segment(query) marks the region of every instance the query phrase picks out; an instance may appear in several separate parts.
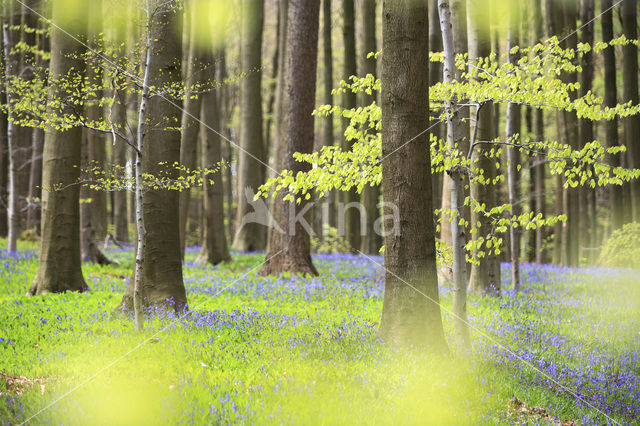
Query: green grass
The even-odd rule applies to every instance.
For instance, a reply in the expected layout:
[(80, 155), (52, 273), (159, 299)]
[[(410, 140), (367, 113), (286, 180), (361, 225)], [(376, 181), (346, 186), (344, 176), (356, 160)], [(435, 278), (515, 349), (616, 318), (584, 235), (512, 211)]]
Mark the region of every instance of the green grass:
[[(115, 267), (82, 265), (91, 293), (25, 297), (26, 290), (37, 270), (37, 256), (24, 256), (17, 260), (4, 258), (0, 274), (0, 373), (47, 381), (24, 387), (20, 395), (0, 377), (0, 423), (21, 423), (42, 410), (29, 424), (88, 424), (263, 423), (361, 424), (384, 423), (407, 424), (549, 424), (555, 419), (604, 424), (608, 419), (505, 351), (507, 347), (622, 424), (633, 424), (638, 409), (639, 381), (640, 280), (629, 272), (599, 269), (570, 271), (543, 267), (525, 269), (524, 295), (496, 299), (472, 297), (469, 304), (475, 353), (469, 357), (432, 358), (416, 350), (398, 351), (382, 343), (375, 334), (381, 311), (382, 270), (365, 259), (348, 256), (327, 256), (316, 259), (321, 278), (259, 278), (251, 269), (263, 261), (260, 255), (235, 255), (232, 263), (211, 268), (192, 265), (196, 252), (188, 252), (184, 273), (192, 315), (178, 320), (156, 316), (148, 322), (145, 332), (135, 333), (131, 319), (110, 316), (120, 300), (132, 267), (131, 252), (109, 251), (122, 265)], [(552, 419), (526, 414), (517, 415), (508, 403), (515, 396), (529, 407), (543, 407)], [(443, 308), (451, 308), (450, 288), (442, 288)], [(445, 329), (450, 339), (452, 320), (445, 314)]]

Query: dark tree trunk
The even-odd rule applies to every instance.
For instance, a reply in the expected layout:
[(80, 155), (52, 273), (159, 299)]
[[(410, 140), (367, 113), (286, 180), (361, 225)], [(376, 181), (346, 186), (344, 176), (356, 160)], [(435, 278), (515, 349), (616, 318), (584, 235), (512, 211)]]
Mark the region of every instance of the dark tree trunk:
[[(62, 292), (67, 291), (85, 291), (87, 287), (81, 271), (79, 199), (80, 188), (77, 183), (80, 173), (82, 138), (82, 128), (75, 127), (65, 131), (48, 129), (45, 133), (43, 160), (43, 187), (50, 189), (43, 191), (42, 204), (42, 219), (40, 253), (40, 259), (37, 273), (29, 291), (30, 295)], [(51, 50), (50, 73), (52, 79), (57, 79), (70, 73), (84, 73), (85, 64), (82, 58), (84, 47), (65, 34), (56, 24), (51, 27)], [(69, 88), (52, 86), (49, 90), (49, 99), (65, 97), (70, 93)], [(52, 4), (52, 22), (60, 23), (65, 12), (60, 2)], [(74, 30), (79, 31), (83, 26), (83, 16), (74, 23)], [(54, 185), (61, 185), (63, 189), (51, 190)], [(50, 114), (57, 112), (49, 106)]]
[[(631, 44), (622, 47), (623, 54), (622, 61), (623, 93), (621, 102), (624, 103), (630, 102), (634, 105), (638, 105), (639, 101), (638, 78), (638, 47)], [(627, 166), (633, 168), (640, 168), (640, 143), (637, 141), (640, 134), (640, 115), (635, 115), (623, 119), (624, 127), (624, 143), (627, 149), (628, 155), (628, 161)], [(622, 5), (622, 18), (623, 34), (630, 40), (637, 40), (638, 36), (637, 27), (637, 0), (623, 0)], [(637, 179), (632, 181), (630, 185), (631, 199), (631, 206), (632, 216), (629, 218), (634, 221), (640, 221), (640, 181)]]
[[(339, 210), (338, 222), (344, 224), (344, 230), (346, 238), (353, 251), (357, 250), (361, 245), (361, 224), (360, 195), (355, 188), (343, 193), (343, 208)], [(344, 44), (343, 57), (343, 80), (348, 81), (351, 76), (357, 76), (356, 50), (355, 35), (355, 13), (354, 0), (343, 0), (343, 40)], [(351, 109), (357, 106), (357, 95), (348, 89), (343, 95), (342, 103), (342, 107), (346, 109)], [(350, 150), (353, 142), (344, 140), (343, 145), (343, 149)], [(349, 125), (349, 119), (343, 119), (343, 128)]]
[[(363, 76), (370, 74), (376, 77), (376, 60), (373, 58), (367, 58), (368, 53), (377, 52), (376, 35), (376, 0), (361, 0), (362, 44), (360, 71)], [(380, 191), (379, 186), (367, 186), (364, 187), (362, 194), (362, 203), (366, 213), (366, 222), (364, 227), (365, 233), (361, 238), (361, 243), (359, 250), (364, 253), (373, 254), (377, 254), (382, 244), (381, 237), (375, 231), (374, 225), (379, 216), (379, 210), (377, 207), (380, 195)], [(371, 95), (362, 94), (360, 101), (360, 105), (365, 106), (370, 104), (377, 100), (374, 91)]]
[(384, 202), (396, 206), (398, 215), (396, 222), (390, 211), (385, 208), (385, 288), (380, 333), (383, 339), (402, 346), (427, 346), (430, 352), (441, 353), (447, 350), (442, 324), (437, 280), (430, 155), (428, 135), (422, 135), (409, 144), (405, 143), (427, 128), (429, 123), (428, 78), (428, 22), (427, 1), (399, 0), (383, 2), (383, 52), (381, 75), (382, 141), (382, 181)]
[[(581, 257), (585, 257), (590, 264), (595, 261), (592, 249), (597, 246), (596, 231), (596, 189), (585, 186), (579, 187), (579, 216), (581, 221), (579, 246), (583, 251)], [(581, 31), (580, 42), (592, 46), (594, 41), (594, 0), (583, 0), (580, 8), (581, 24), (582, 22)], [(584, 96), (592, 89), (594, 72), (593, 55), (591, 50), (584, 54), (580, 62), (582, 70), (579, 76), (580, 87), (579, 92), (579, 96)], [(594, 141), (594, 132), (593, 123), (591, 120), (583, 119), (579, 121), (579, 145), (582, 149), (585, 144)]]
[[(614, 107), (617, 103), (617, 82), (616, 84), (617, 72), (615, 58), (615, 47), (608, 47), (603, 50), (604, 70), (604, 88), (605, 92), (604, 99), (605, 105), (609, 107)], [(624, 186), (613, 185), (609, 187), (612, 230), (616, 230), (622, 227), (626, 220), (626, 215), (624, 208), (625, 189), (629, 189)], [(607, 43), (614, 38), (613, 25), (613, 12), (612, 8), (613, 0), (602, 0), (602, 40)], [(606, 144), (609, 147), (615, 147), (619, 145), (618, 125), (618, 119), (615, 118), (604, 123), (605, 130)], [(610, 156), (609, 159), (611, 167), (623, 166), (619, 156)]]
[[(232, 108), (231, 92), (226, 85), (222, 85), (218, 90), (218, 102), (221, 120), (221, 125), (227, 139), (222, 146), (222, 155), (223, 161), (228, 165), (223, 168), (224, 190), (227, 223), (226, 230), (226, 235), (228, 239), (233, 238), (234, 234), (233, 193), (233, 187), (231, 166), (233, 150), (231, 144), (230, 116)], [(216, 70), (217, 80), (221, 82), (225, 81), (227, 75), (226, 66), (226, 53), (223, 46), (218, 50), (217, 57), (217, 65)]]
[(247, 197), (246, 191), (250, 190), (255, 193), (260, 185), (264, 182), (266, 157), (264, 151), (262, 136), (262, 103), (261, 80), (262, 73), (259, 71), (262, 64), (262, 37), (264, 6), (264, 0), (242, 1), (242, 40), (241, 53), (242, 71), (248, 73), (240, 82), (240, 148), (238, 152), (238, 180), (237, 184), (238, 204), (236, 215), (237, 228), (233, 243), (233, 248), (242, 251), (251, 251), (262, 250), (265, 246), (265, 229), (260, 223), (243, 223), (243, 219), (252, 212), (251, 199)]
[[(140, 294), (145, 305), (157, 305), (170, 307), (179, 311), (187, 308), (186, 294), (182, 276), (182, 265), (180, 251), (179, 220), (179, 193), (173, 189), (145, 189), (142, 208), (144, 227), (146, 231), (146, 243), (137, 250), (143, 250), (142, 280)], [(145, 123), (162, 123), (145, 126), (142, 165), (143, 172), (156, 176), (166, 170), (160, 163), (171, 164), (180, 161), (180, 133), (163, 126), (176, 126), (181, 120), (179, 100), (152, 95), (147, 106)], [(163, 0), (152, 0), (152, 12), (156, 10), (150, 25), (150, 37), (153, 45), (149, 72), (149, 86), (161, 88), (181, 82), (181, 51), (180, 28), (183, 21), (176, 7), (157, 8)], [(129, 311), (133, 310), (134, 276), (122, 301), (122, 308)], [(173, 178), (177, 178), (177, 171), (171, 169), (167, 174)]]
[[(490, 0), (467, 0), (468, 28), (469, 57), (472, 61), (490, 54), (491, 47), (490, 22)], [(488, 255), (479, 259), (479, 264), (472, 264), (469, 284), (472, 291), (478, 293), (500, 295), (500, 264), (497, 255)], [(483, 141), (493, 140), (495, 134), (493, 126), (494, 114), (494, 108), (492, 103), (488, 103), (480, 108), (477, 122), (472, 122), (471, 134), (477, 133), (478, 140)], [(492, 180), (495, 176), (495, 163), (487, 154), (492, 148), (487, 143), (474, 148), (472, 159), (475, 166), (484, 170), (485, 178)], [(486, 208), (490, 209), (496, 205), (496, 197), (497, 187), (490, 185), (481, 185), (473, 182), (470, 187), (472, 197), (479, 202), (486, 204)], [(472, 226), (477, 226), (478, 222), (482, 224), (479, 233), (474, 234), (473, 238), (478, 238), (479, 234), (490, 228), (488, 221), (482, 213), (475, 213), (472, 208), (471, 219)], [(476, 113), (475, 108), (471, 116), (475, 120)]]
[[(301, 0), (289, 3), (285, 57), (283, 101), (281, 131), (282, 145), (278, 152), (278, 169), (289, 169), (295, 174), (300, 171), (309, 171), (309, 165), (297, 162), (293, 159), (293, 152), (311, 153), (313, 149), (314, 131), (314, 122), (312, 114), (315, 101), (315, 93), (319, 15), (320, 0)], [(317, 274), (310, 257), (310, 238), (304, 222), (295, 218), (307, 208), (305, 201), (298, 204), (283, 200), (284, 193), (280, 192), (275, 202), (273, 215), (275, 221), (274, 226), (280, 227), (271, 231), (269, 247), (261, 275), (279, 274), (283, 272)]]
[[(5, 207), (8, 203), (8, 191), (7, 191), (9, 179), (8, 143), (7, 136), (7, 127), (8, 129), (7, 115), (4, 111), (0, 110), (0, 199), (1, 203), (0, 214), (0, 237), (4, 238), (8, 238), (8, 209)], [(3, 90), (0, 96), (0, 102), (4, 105), (6, 105), (6, 95)]]
[[(222, 173), (220, 169), (216, 173), (206, 176), (204, 184), (204, 241), (198, 261), (207, 262), (214, 265), (231, 259), (227, 245), (224, 223), (224, 192), (222, 182)], [(220, 129), (220, 111), (215, 92), (209, 92), (203, 95), (200, 116), (203, 123), (200, 127), (202, 146), (202, 167), (206, 169), (217, 168), (221, 160), (221, 139), (218, 133), (210, 129)], [(215, 64), (213, 56), (209, 55), (207, 62), (211, 64), (204, 73), (207, 78), (215, 79)]]
[[(563, 209), (567, 217), (567, 220), (563, 228), (563, 263), (569, 266), (576, 266), (579, 264), (580, 248), (580, 228), (581, 226), (579, 212), (579, 188), (567, 188), (564, 192)], [(575, 49), (577, 48), (578, 39), (576, 31), (576, 22), (578, 10), (578, 0), (564, 0), (562, 5), (564, 9), (564, 35), (563, 47)], [(567, 142), (573, 149), (580, 149), (580, 144), (578, 130), (578, 119), (575, 111), (565, 111), (565, 124), (564, 128)], [(571, 72), (560, 76), (565, 84), (577, 82), (577, 72)], [(572, 92), (571, 99), (576, 99), (575, 93)]]

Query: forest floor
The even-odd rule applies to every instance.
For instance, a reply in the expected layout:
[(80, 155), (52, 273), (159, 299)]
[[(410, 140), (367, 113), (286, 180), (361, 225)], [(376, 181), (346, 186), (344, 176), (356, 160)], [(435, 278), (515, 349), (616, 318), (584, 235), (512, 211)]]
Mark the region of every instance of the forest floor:
[[(0, 251), (0, 401), (0, 423), (63, 424), (304, 423), (342, 424), (361, 423), (431, 424), (640, 424), (640, 276), (635, 272), (599, 268), (579, 269), (523, 265), (523, 292), (516, 296), (507, 292), (500, 299), (470, 296), (469, 307), (474, 353), (468, 357), (430, 358), (417, 351), (398, 351), (381, 342), (376, 334), (382, 306), (383, 268), (365, 258), (348, 255), (319, 255), (314, 258), (321, 277), (260, 278), (255, 275), (264, 256), (236, 254), (232, 263), (211, 267), (194, 265), (195, 248), (188, 251), (184, 272), (191, 313), (182, 319), (155, 315), (143, 333), (135, 333), (131, 319), (110, 316), (120, 301), (132, 269), (132, 251), (113, 249), (107, 252), (121, 263), (118, 267), (83, 266), (91, 291), (28, 298), (24, 296), (37, 268), (37, 255), (31, 244), (13, 258)], [(451, 309), (451, 287), (441, 287), (443, 309)], [(443, 314), (448, 339), (452, 336), (452, 318)], [(502, 285), (509, 287), (505, 266)]]

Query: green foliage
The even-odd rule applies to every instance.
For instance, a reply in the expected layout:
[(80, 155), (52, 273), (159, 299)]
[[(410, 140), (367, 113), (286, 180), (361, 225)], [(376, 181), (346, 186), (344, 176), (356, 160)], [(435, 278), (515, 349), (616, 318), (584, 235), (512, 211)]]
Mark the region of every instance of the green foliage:
[[(588, 51), (600, 52), (608, 43), (598, 43), (593, 47), (581, 43), (576, 51), (561, 48), (556, 37), (531, 47), (519, 49), (522, 58), (515, 65), (497, 58), (496, 54), (470, 62), (467, 55), (457, 55), (456, 64), (463, 71), (461, 80), (445, 83), (439, 83), (430, 88), (430, 105), (434, 115), (441, 111), (445, 101), (457, 99), (456, 114), (463, 105), (469, 106), (473, 115), (489, 103), (518, 103), (549, 111), (575, 111), (578, 117), (591, 120), (610, 120), (640, 113), (640, 105), (620, 104), (612, 108), (605, 106), (602, 99), (590, 91), (582, 97), (575, 97), (580, 84), (565, 84), (560, 77), (565, 72), (580, 72), (579, 60)], [(640, 171), (611, 166), (611, 157), (625, 152), (625, 146), (606, 147), (597, 141), (589, 141), (581, 149), (552, 140), (535, 141), (517, 136), (509, 140), (471, 140), (467, 151), (450, 148), (447, 143), (431, 135), (431, 164), (433, 173), (448, 173), (454, 170), (462, 172), (466, 184), (497, 185), (505, 180), (503, 163), (508, 163), (503, 157), (503, 147), (514, 147), (527, 157), (544, 156), (551, 174), (563, 176), (564, 187), (618, 185), (640, 177)], [(351, 149), (344, 150), (337, 146), (323, 147), (320, 151), (309, 154), (295, 153), (294, 159), (311, 164), (311, 170), (294, 174), (287, 169), (261, 186), (258, 196), (275, 196), (276, 191), (284, 191), (287, 200), (309, 199), (312, 189), (321, 197), (335, 189), (345, 191), (356, 188), (360, 193), (366, 185), (379, 185), (381, 181), (381, 108), (374, 102), (369, 105), (346, 110), (339, 106), (323, 105), (314, 112), (319, 116), (333, 115), (350, 121), (344, 132), (344, 139), (350, 142)], [(474, 262), (487, 255), (500, 253), (503, 242), (502, 236), (512, 226), (527, 230), (552, 226), (567, 219), (564, 215), (542, 216), (527, 212), (514, 216), (510, 204), (488, 208), (472, 196), (465, 199), (465, 205), (486, 218), (490, 229), (480, 229), (461, 218), (461, 224), (467, 228), (467, 235), (479, 235), (466, 243), (467, 261)], [(353, 92), (370, 94), (380, 90), (380, 81), (371, 75), (360, 78), (352, 76), (348, 82), (343, 81), (333, 93)], [(492, 145), (481, 154), (496, 167), (496, 178), (489, 179), (472, 154), (480, 145)], [(638, 44), (622, 37), (610, 42), (611, 45)], [(451, 217), (452, 210), (435, 210), (438, 215)], [(431, 54), (431, 61), (443, 61), (442, 53)], [(439, 121), (446, 119), (443, 112)]]
[(621, 229), (614, 231), (604, 244), (599, 259), (599, 264), (612, 267), (618, 267), (640, 269), (640, 223), (635, 222), (624, 225)]
[(311, 246), (312, 252), (322, 254), (351, 253), (352, 249), (347, 240), (340, 235), (339, 231), (335, 228), (325, 224), (323, 227), (323, 237), (315, 236), (311, 236)]

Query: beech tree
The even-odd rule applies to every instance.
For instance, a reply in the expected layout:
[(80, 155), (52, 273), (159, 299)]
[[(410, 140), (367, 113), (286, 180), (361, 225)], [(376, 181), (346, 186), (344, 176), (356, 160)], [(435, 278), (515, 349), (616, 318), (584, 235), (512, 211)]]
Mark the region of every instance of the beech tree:
[[(356, 46), (355, 27), (355, 5), (354, 0), (343, 0), (343, 41), (344, 45), (343, 54), (343, 79), (349, 82), (350, 76), (357, 76)], [(359, 249), (361, 245), (361, 215), (360, 210), (353, 205), (349, 206), (350, 203), (356, 203), (359, 207), (360, 197), (356, 190), (351, 190), (342, 193), (342, 199), (344, 206), (343, 211), (338, 213), (338, 221), (343, 221), (345, 237), (353, 251)], [(355, 108), (357, 105), (357, 95), (351, 91), (344, 91), (342, 95), (342, 104), (345, 109)], [(347, 128), (349, 123), (348, 119), (343, 119), (343, 131)], [(350, 149), (349, 140), (343, 139), (345, 144), (344, 149)]]
[[(286, 30), (286, 48), (284, 52), (284, 72), (282, 100), (281, 121), (279, 135), (282, 139), (277, 154), (278, 169), (288, 169), (296, 171), (308, 171), (310, 166), (296, 161), (292, 155), (296, 152), (309, 153), (313, 150), (314, 130), (314, 120), (312, 114), (314, 108), (316, 75), (319, 17), (320, 0), (301, 0), (289, 3)], [(302, 222), (295, 219), (306, 207), (306, 202), (285, 201), (283, 192), (277, 192), (273, 209), (274, 225), (277, 229), (272, 229), (265, 262), (261, 270), (260, 275), (279, 274), (283, 272), (317, 274), (310, 255), (310, 237)]]
[[(78, 126), (61, 129), (50, 124), (45, 131), (42, 184), (44, 189), (42, 197), (42, 213), (40, 255), (38, 270), (28, 294), (32, 295), (70, 291), (85, 291), (87, 287), (81, 269), (79, 199), (80, 188), (77, 182), (80, 176), (80, 170), (82, 139), (82, 128)], [(52, 10), (50, 79), (54, 81), (69, 78), (81, 81), (84, 77), (85, 63), (82, 57), (85, 47), (66, 34), (64, 28), (73, 28), (73, 32), (81, 37), (86, 36), (86, 15), (77, 14), (73, 20), (65, 16), (62, 2), (53, 2)], [(48, 98), (58, 98), (73, 97), (75, 88), (64, 84), (52, 84), (49, 89)], [(67, 105), (62, 107), (62, 111), (57, 111), (55, 105), (48, 104), (47, 114), (72, 113), (72, 107)]]
[[(469, 59), (473, 61), (489, 56), (491, 49), (490, 22), (491, 10), (491, 2), (487, 0), (467, 0), (468, 41), (469, 45)], [(500, 264), (497, 255), (492, 254), (481, 258), (477, 262), (472, 264), (469, 284), (472, 291), (485, 294), (500, 295)], [(471, 139), (477, 139), (483, 141), (490, 141), (494, 139), (493, 118), (493, 102), (479, 104), (471, 114)], [(490, 156), (491, 144), (483, 144), (473, 151), (473, 161), (476, 166), (484, 171), (486, 180), (493, 180), (496, 176), (496, 169)], [(470, 186), (471, 196), (479, 202), (485, 204), (489, 210), (496, 206), (496, 188), (473, 181)], [(471, 215), (471, 223), (473, 227), (489, 227), (489, 223), (483, 214), (473, 209)], [(480, 236), (477, 232), (471, 236), (477, 241)]]
[[(236, 223), (241, 224), (244, 217), (251, 212), (252, 208), (245, 195), (246, 187), (255, 192), (264, 180), (266, 157), (264, 153), (262, 121), (262, 91), (261, 87), (262, 75), (261, 69), (262, 63), (262, 37), (264, 0), (242, 1), (241, 65), (243, 71), (247, 75), (240, 81), (240, 148), (238, 152), (238, 179), (237, 183), (238, 205), (236, 212)], [(233, 244), (234, 249), (242, 251), (256, 251), (265, 248), (265, 232), (263, 226), (257, 223), (246, 223), (236, 231)]]
[(427, 1), (399, 0), (383, 3), (383, 50), (381, 78), (382, 166), (383, 199), (399, 208), (399, 220), (394, 224), (392, 214), (385, 213), (385, 230), (395, 230), (385, 235), (385, 288), (382, 317), (380, 323), (380, 334), (385, 339), (401, 345), (427, 346), (434, 353), (446, 351), (439, 301), (436, 265), (435, 232), (432, 216), (431, 166), (428, 136), (415, 137), (429, 126), (428, 81), (428, 20)]

